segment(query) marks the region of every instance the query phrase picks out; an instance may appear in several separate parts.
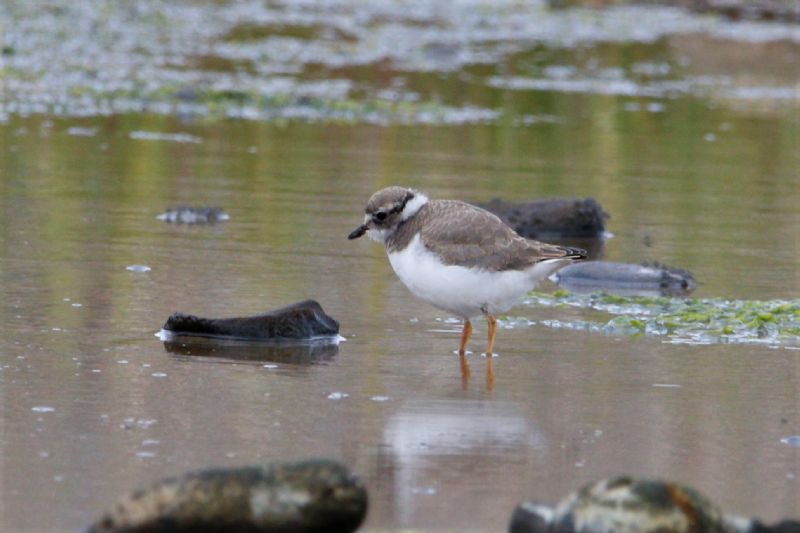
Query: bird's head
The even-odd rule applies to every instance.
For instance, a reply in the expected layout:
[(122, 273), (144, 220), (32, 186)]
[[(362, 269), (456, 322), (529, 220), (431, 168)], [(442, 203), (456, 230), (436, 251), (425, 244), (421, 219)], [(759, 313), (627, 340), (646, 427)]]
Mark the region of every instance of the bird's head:
[(366, 205), (364, 222), (348, 235), (348, 239), (357, 239), (366, 233), (372, 239), (383, 243), (394, 232), (398, 225), (415, 215), (428, 200), (425, 195), (416, 190), (397, 186), (391, 186), (383, 189), (373, 194)]

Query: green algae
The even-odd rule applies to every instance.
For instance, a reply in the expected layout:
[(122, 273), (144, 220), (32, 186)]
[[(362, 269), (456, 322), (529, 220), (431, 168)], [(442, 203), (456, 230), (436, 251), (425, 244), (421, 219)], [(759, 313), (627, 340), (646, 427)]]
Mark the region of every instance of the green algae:
[(398, 124), (452, 124), (485, 123), (494, 121), (499, 113), (484, 108), (448, 106), (436, 101), (392, 100), (376, 97), (353, 98), (336, 94), (338, 90), (330, 89), (330, 95), (307, 94), (306, 87), (301, 84), (293, 86), (292, 91), (280, 91), (271, 93), (255, 90), (224, 89), (218, 90), (191, 90), (178, 85), (162, 85), (152, 90), (139, 85), (129, 90), (106, 93), (87, 86), (76, 86), (69, 89), (70, 96), (94, 103), (90, 106), (99, 108), (103, 102), (108, 102), (114, 108), (124, 108), (127, 101), (139, 110), (167, 114), (179, 113), (183, 110), (210, 121), (228, 118), (259, 120), (296, 120), (331, 123), (364, 123), (381, 125)]
[(544, 307), (569, 307), (597, 311), (613, 317), (606, 321), (598, 320), (586, 320), (567, 321), (545, 320), (540, 323), (553, 327), (579, 329), (621, 335), (648, 335), (666, 337), (669, 342), (694, 344), (737, 343), (754, 343), (776, 345), (800, 345), (800, 300), (742, 300), (624, 296), (600, 293), (581, 295), (561, 290), (549, 294), (535, 292), (530, 294), (527, 303)]
[(223, 36), (223, 40), (237, 42), (259, 40), (271, 37), (286, 37), (304, 40), (310, 40), (318, 37), (326, 29), (321, 24), (313, 25), (288, 24), (270, 25), (263, 25), (248, 23), (243, 23), (229, 30), (227, 34)]

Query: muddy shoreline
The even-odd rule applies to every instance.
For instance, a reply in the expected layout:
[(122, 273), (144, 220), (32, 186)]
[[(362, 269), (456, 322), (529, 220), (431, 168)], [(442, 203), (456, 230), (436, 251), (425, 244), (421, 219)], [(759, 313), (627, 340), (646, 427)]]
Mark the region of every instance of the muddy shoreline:
[[(41, 1), (34, 10), (25, 1), (13, 0), (0, 7), (0, 20), (7, 20), (0, 45), (0, 76), (5, 90), (0, 98), (0, 121), (14, 115), (44, 114), (77, 117), (132, 113), (152, 113), (195, 118), (354, 123), (450, 125), (518, 121), (521, 126), (546, 122), (553, 117), (535, 113), (518, 116), (509, 109), (492, 103), (498, 93), (529, 91), (578, 92), (646, 100), (682, 97), (719, 99), (732, 105), (759, 107), (794, 105), (799, 74), (794, 58), (800, 51), (800, 26), (786, 22), (797, 9), (784, 2), (734, 3), (745, 13), (737, 17), (727, 16), (731, 2), (675, 2), (671, 5), (606, 2), (565, 2), (575, 7), (552, 8), (545, 2), (520, 3), (505, 1), (485, 5), (477, 0), (434, 10), (421, 1), (415, 10), (394, 3), (370, 8), (344, 0), (334, 10), (282, 2), (266, 6), (253, 0), (231, 4), (139, 2), (126, 8), (104, 0), (72, 3)], [(607, 66), (599, 50), (638, 45), (661, 48), (653, 59)], [(549, 67), (530, 60), (542, 51), (565, 56)], [(723, 73), (714, 69), (721, 51), (735, 49)], [(754, 67), (770, 74), (755, 81), (749, 74)], [(759, 20), (752, 20), (755, 6), (761, 6)], [(469, 97), (452, 97), (453, 90)]]

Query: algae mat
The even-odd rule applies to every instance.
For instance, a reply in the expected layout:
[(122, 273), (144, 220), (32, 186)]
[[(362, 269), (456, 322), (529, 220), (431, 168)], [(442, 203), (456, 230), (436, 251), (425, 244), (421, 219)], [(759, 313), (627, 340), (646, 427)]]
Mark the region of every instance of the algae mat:
[[(800, 300), (731, 300), (716, 298), (625, 297), (600, 293), (580, 295), (560, 290), (552, 294), (531, 293), (525, 303), (545, 307), (571, 307), (595, 312), (588, 320), (582, 317), (571, 320), (540, 320), (541, 324), (548, 327), (585, 330), (613, 335), (648, 335), (665, 337), (667, 342), (683, 344), (749, 343), (800, 348)], [(510, 326), (523, 323), (534, 324), (524, 319), (507, 318), (506, 322)]]

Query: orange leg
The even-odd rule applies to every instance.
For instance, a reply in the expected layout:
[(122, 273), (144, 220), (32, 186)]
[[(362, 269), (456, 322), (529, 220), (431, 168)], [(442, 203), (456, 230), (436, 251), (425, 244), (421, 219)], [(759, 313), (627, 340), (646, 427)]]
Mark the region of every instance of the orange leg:
[(495, 376), (493, 364), (493, 347), (497, 330), (497, 320), (495, 316), (487, 314), (488, 324), (488, 340), (486, 356), (487, 361), (486, 376), (487, 389), (490, 391), (493, 390), (495, 380)]
[(471, 373), (470, 368), (466, 358), (466, 346), (472, 332), (472, 327), (471, 322), (467, 319), (465, 322), (461, 337), (461, 342), (459, 352), (462, 381), (462, 386), (466, 389)]
[(487, 358), (493, 357), (493, 347), (496, 335), (497, 329), (497, 320), (495, 316), (487, 314), (488, 324), (488, 341), (486, 354)]
[(466, 318), (462, 332), (459, 353), (462, 356), (466, 354), (466, 347), (469, 339), (472, 333), (472, 326), (470, 321)]

